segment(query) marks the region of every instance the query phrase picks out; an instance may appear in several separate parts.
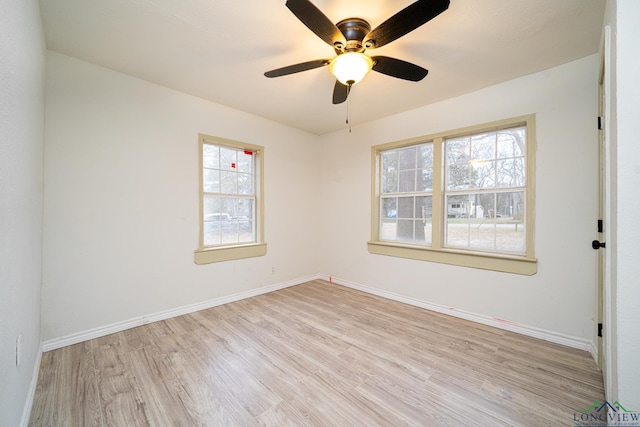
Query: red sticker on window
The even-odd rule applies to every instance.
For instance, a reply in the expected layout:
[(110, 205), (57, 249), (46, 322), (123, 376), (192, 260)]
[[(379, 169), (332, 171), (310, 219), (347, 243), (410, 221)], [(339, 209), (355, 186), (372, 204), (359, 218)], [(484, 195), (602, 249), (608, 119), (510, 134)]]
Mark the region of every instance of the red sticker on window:
[(231, 167), (234, 168), (236, 168), (236, 163), (231, 163)]
[(244, 154), (249, 155), (253, 155), (253, 152), (251, 151), (246, 150), (245, 149)]

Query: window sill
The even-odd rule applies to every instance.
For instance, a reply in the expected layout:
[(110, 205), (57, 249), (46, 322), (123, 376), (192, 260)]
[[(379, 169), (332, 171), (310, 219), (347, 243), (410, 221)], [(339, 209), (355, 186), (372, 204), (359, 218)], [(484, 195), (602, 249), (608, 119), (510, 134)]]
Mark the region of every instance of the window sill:
[(267, 251), (267, 243), (259, 243), (257, 244), (253, 244), (233, 246), (217, 247), (194, 250), (194, 260), (196, 264), (200, 265), (218, 262), (255, 257), (264, 256)]
[(501, 254), (448, 249), (438, 249), (378, 241), (371, 241), (367, 243), (369, 252), (373, 254), (383, 255), (462, 266), (495, 271), (526, 275), (533, 275), (537, 273), (537, 259), (523, 256), (516, 256)]

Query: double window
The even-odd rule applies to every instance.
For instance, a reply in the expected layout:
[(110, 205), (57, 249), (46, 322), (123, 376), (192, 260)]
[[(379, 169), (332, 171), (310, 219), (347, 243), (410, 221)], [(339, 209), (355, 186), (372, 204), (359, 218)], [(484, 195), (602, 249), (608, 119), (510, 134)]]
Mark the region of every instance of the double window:
[(537, 268), (533, 250), (534, 118), (528, 116), (432, 136), (373, 147), (373, 198), (372, 238), (369, 244), (369, 252), (524, 274), (534, 274)]
[(263, 214), (262, 189), (263, 147), (208, 136), (199, 135), (200, 159), (200, 241), (199, 248), (196, 252), (196, 264), (265, 255), (267, 246), (263, 243), (262, 223)]

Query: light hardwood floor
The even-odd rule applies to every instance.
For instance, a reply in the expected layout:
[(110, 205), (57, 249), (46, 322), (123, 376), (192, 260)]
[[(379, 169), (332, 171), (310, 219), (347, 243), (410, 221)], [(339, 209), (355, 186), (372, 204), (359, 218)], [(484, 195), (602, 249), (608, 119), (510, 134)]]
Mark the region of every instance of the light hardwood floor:
[(207, 426), (236, 425), (391, 426), (410, 425), (423, 426), (574, 425), (574, 412), (588, 408), (596, 400), (604, 401), (602, 377), (588, 353), (421, 309), (318, 280), (253, 298), (166, 320), (44, 353), (30, 422), (30, 426)]

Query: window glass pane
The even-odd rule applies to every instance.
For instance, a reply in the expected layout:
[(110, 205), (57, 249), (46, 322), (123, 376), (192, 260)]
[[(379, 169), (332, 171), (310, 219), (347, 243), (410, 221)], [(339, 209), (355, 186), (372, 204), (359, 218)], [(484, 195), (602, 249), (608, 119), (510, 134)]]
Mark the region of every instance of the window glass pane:
[(469, 225), (468, 221), (469, 205), (469, 195), (457, 195), (455, 196), (446, 196), (447, 217), (445, 231), (445, 237), (446, 245), (457, 247), (468, 247), (469, 241)]
[(428, 245), (431, 245), (432, 239), (432, 196), (426, 196), (422, 197), (416, 197), (415, 206), (416, 210), (415, 219), (416, 217), (415, 234), (415, 240), (419, 242), (423, 242)]
[(446, 148), (447, 164), (465, 164), (469, 162), (470, 141), (468, 137), (463, 137), (465, 138), (450, 139), (446, 141)]
[(416, 169), (416, 158), (417, 150), (414, 146), (409, 148), (406, 148), (399, 150), (399, 169), (401, 170)]
[(433, 157), (434, 153), (433, 148), (433, 144), (431, 143), (420, 146), (420, 150), (418, 160), (418, 167), (422, 166), (423, 167), (433, 167)]
[(496, 161), (478, 160), (473, 160), (470, 162), (471, 168), (469, 169), (470, 175), (471, 187), (476, 188), (491, 188), (495, 187), (496, 167)]
[(253, 153), (250, 151), (243, 151), (238, 151), (238, 168), (237, 168), (239, 172), (252, 173), (253, 171)]
[(203, 192), (220, 192), (220, 171), (212, 169), (204, 169), (203, 172), (204, 176), (203, 177)]
[(476, 218), (488, 218), (492, 219), (496, 217), (495, 212), (496, 212), (495, 205), (495, 193), (485, 193), (479, 194), (471, 195), (472, 201), (472, 207), (471, 211), (470, 216)]
[(511, 158), (497, 161), (497, 187), (517, 187), (525, 185), (525, 159), (521, 157), (519, 158)]
[(496, 134), (492, 132), (493, 133), (486, 134), (474, 135), (471, 139), (471, 160), (489, 160), (495, 158), (496, 142)]
[(221, 237), (220, 222), (205, 222), (204, 225), (203, 243), (205, 246), (220, 245), (221, 243)]
[(225, 197), (221, 197), (221, 210), (220, 208), (221, 219), (225, 220), (229, 220), (236, 216), (237, 208), (237, 203), (238, 199), (234, 198)]
[(466, 189), (471, 187), (471, 171), (472, 167), (470, 163), (461, 164), (447, 165), (447, 174), (446, 178), (447, 182), (447, 189), (453, 190), (460, 189)]
[(382, 218), (397, 218), (397, 197), (386, 197), (382, 199), (382, 210), (381, 214)]
[(393, 219), (383, 219), (380, 226), (379, 235), (380, 240), (397, 240), (396, 229), (397, 231), (397, 221), (394, 217)]
[(379, 232), (379, 236), (381, 240), (396, 240), (397, 218), (397, 197), (383, 197), (381, 205), (381, 220)]
[(225, 220), (221, 222), (222, 236), (222, 244), (235, 244), (239, 243), (238, 226), (238, 222), (231, 220)]
[(507, 192), (505, 193), (492, 193), (461, 195), (447, 197), (447, 203), (449, 207), (449, 216), (446, 229), (446, 241), (448, 246), (484, 250), (525, 253), (524, 202), (524, 192)]
[(382, 193), (398, 192), (398, 179), (397, 175), (398, 171), (398, 153), (395, 149), (394, 151), (386, 152), (382, 153), (381, 179), (382, 183)]
[(497, 212), (496, 225), (496, 249), (502, 251), (525, 252), (525, 229), (524, 225), (525, 209), (525, 193), (521, 191), (519, 192), (498, 193), (496, 199), (496, 208)]
[(234, 213), (233, 218), (239, 220), (255, 220), (255, 204), (253, 199), (247, 199), (241, 198), (237, 200), (236, 210)]
[(445, 246), (461, 247), (464, 248), (469, 246), (469, 224), (465, 216), (465, 210), (468, 203), (468, 196), (448, 196), (446, 200), (447, 210), (447, 217), (445, 231)]
[(429, 143), (419, 147), (419, 151), (417, 159), (417, 172), (416, 191), (432, 191), (433, 185), (433, 144)]
[(219, 147), (214, 145), (208, 144), (203, 144), (203, 167), (208, 168), (219, 169)]
[(415, 197), (398, 197), (398, 211), (397, 218), (414, 218), (414, 205)]
[(205, 195), (204, 198), (204, 211), (203, 213), (205, 221), (210, 221), (214, 220), (213, 214), (217, 214), (221, 212), (221, 198), (217, 196), (213, 196)]
[(433, 187), (433, 168), (425, 168), (418, 172), (417, 183), (416, 191), (432, 191)]
[(220, 169), (224, 170), (235, 171), (237, 170), (237, 150), (229, 148), (224, 147), (220, 147)]
[(255, 205), (253, 200), (247, 199), (241, 199), (238, 204), (238, 215), (237, 217), (238, 221), (239, 243), (256, 242), (255, 227)]
[(221, 240), (221, 231), (220, 222), (222, 218), (220, 214), (221, 206), (221, 198), (214, 196), (205, 196), (204, 201), (204, 210), (203, 214), (204, 224), (204, 245), (213, 245), (220, 244)]
[(398, 192), (415, 192), (416, 170), (403, 170), (405, 171), (400, 171), (399, 176), (399, 187)]
[(254, 233), (255, 233), (254, 228), (254, 221), (249, 221), (242, 220), (238, 222), (239, 239), (239, 243), (250, 243), (255, 242)]
[(253, 179), (252, 175), (243, 173), (238, 173), (237, 179), (238, 181), (238, 194), (248, 195), (253, 193)]
[(523, 126), (518, 128), (508, 129), (497, 132), (497, 158), (524, 157), (526, 152), (525, 147), (526, 146), (525, 129)]
[(508, 252), (525, 253), (525, 227), (523, 223), (515, 222), (500, 222), (498, 221), (496, 225), (496, 244), (495, 249), (498, 251)]
[(525, 212), (524, 207), (525, 200), (524, 199), (524, 192), (520, 191), (521, 192), (498, 193), (497, 198), (496, 207), (498, 216), (520, 221), (522, 220)]
[(234, 172), (228, 172), (222, 171), (220, 175), (221, 181), (221, 193), (226, 194), (238, 194), (237, 180), (238, 174)]
[(398, 219), (397, 224), (397, 240), (404, 241), (414, 241), (414, 219)]
[(467, 217), (469, 214), (469, 195), (457, 195), (453, 196), (448, 196), (446, 201), (447, 211), (447, 218), (458, 218)]

